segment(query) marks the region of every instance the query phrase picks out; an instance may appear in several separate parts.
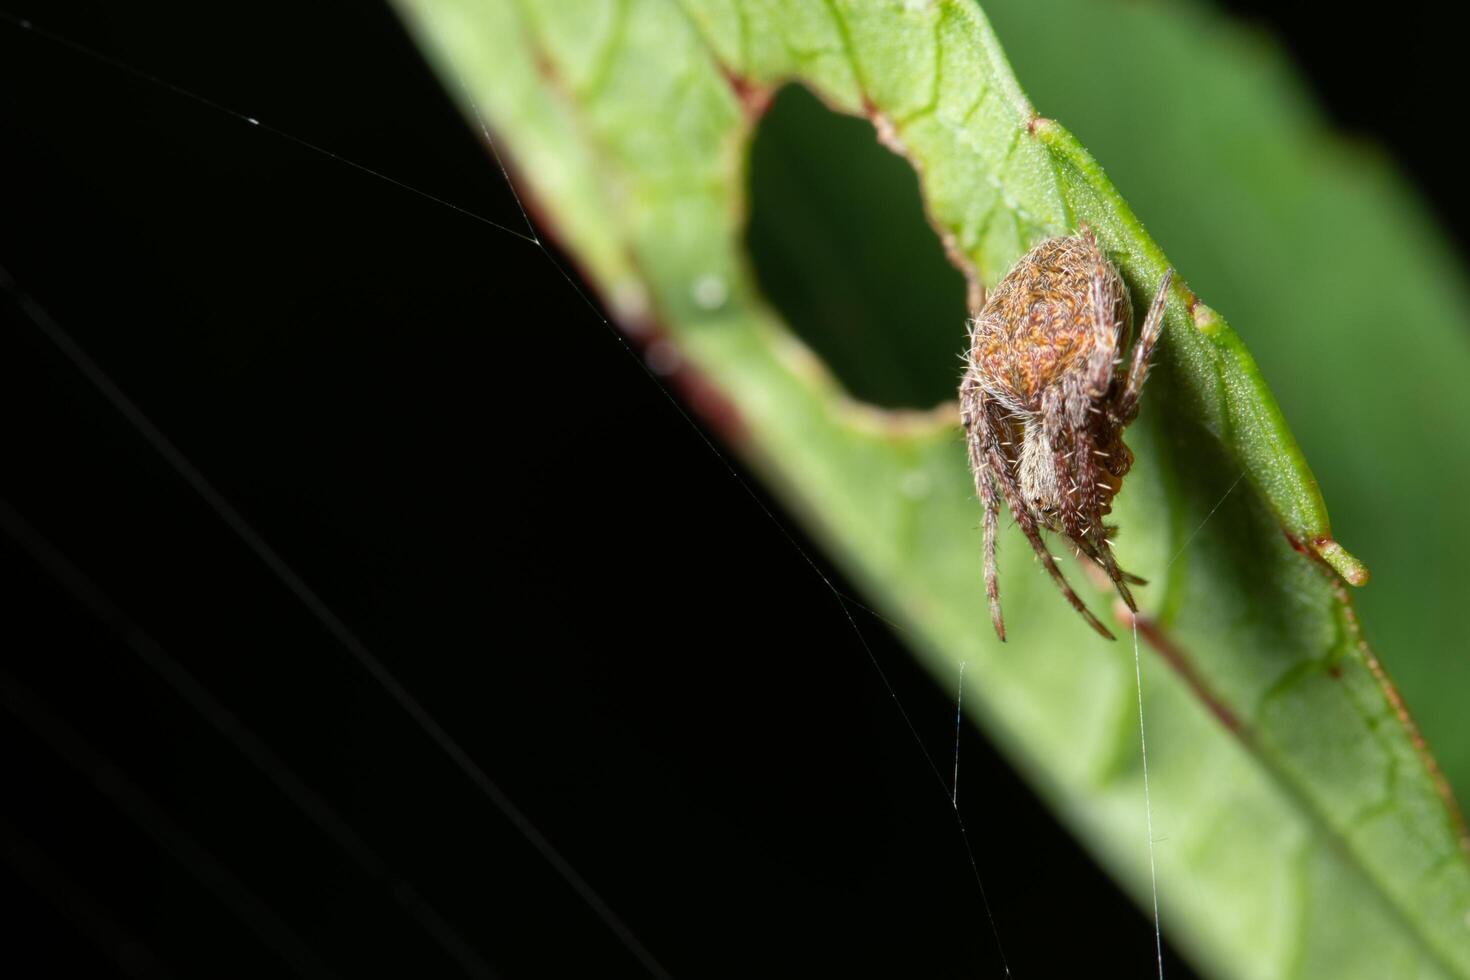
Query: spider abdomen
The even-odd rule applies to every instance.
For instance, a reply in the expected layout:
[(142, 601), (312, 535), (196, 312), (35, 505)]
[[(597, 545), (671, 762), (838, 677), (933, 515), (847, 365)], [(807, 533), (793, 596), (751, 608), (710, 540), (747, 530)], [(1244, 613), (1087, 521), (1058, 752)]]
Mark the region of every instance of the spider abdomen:
[(991, 293), (976, 323), (973, 357), (990, 393), (1020, 410), (1040, 412), (1044, 391), (1072, 380), (1092, 392), (1105, 373), (1109, 374), (1118, 351), (1131, 329), (1131, 303), (1116, 270), (1093, 241), (1083, 235), (1045, 239), (1025, 255)]

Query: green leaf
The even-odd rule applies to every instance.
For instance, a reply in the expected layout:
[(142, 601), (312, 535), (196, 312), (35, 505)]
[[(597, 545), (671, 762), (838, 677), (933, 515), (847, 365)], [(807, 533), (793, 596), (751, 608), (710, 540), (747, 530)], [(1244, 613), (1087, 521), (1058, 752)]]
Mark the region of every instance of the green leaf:
[(1384, 152), (1328, 130), (1293, 81), (1282, 56), (1259, 35), (1189, 7), (1090, 0), (988, 0), (986, 7), (1032, 97), (1076, 131), (1200, 293), (1230, 315), (1273, 387), (1331, 502), (1335, 526), (1373, 568), (1374, 584), (1354, 595), (1376, 649), (1392, 669), (1455, 787), (1470, 787), (1470, 740), (1464, 737), (1464, 694), (1470, 687), (1463, 604), (1470, 587), (1470, 564), (1464, 559), (1470, 516), (1460, 491), (1470, 480), (1470, 295), (1462, 263), (1405, 181), (1391, 170)]
[[(630, 336), (667, 342), (686, 364), (678, 378), (720, 434), (767, 477), (948, 686), (965, 663), (966, 706), (1101, 860), (1145, 902), (1149, 891), (1132, 649), (1098, 640), (1058, 596), (1017, 534), (1002, 540), (1002, 587), (1012, 641), (1002, 646), (991, 634), (979, 572), (979, 515), (951, 404), (927, 411), (885, 410), (856, 401), (773, 313), (757, 287), (746, 250), (746, 157), (761, 110), (778, 85), (798, 80), (834, 109), (862, 117), (918, 171), (924, 210), (955, 262), (991, 284), (1036, 240), (1090, 223), (1142, 303), (1169, 263), (1093, 159), (1062, 126), (1033, 112), (980, 9), (967, 2), (820, 0), (399, 0), (408, 20), (467, 112), (484, 114), (524, 192)], [(1115, 506), (1122, 564), (1144, 575), (1144, 669), (1160, 897), (1166, 931), (1201, 965), (1223, 976), (1470, 976), (1470, 872), (1462, 829), (1444, 783), (1361, 632), (1343, 581), (1363, 583), (1367, 569), (1334, 541), (1318, 486), (1251, 356), (1228, 323), (1181, 284), (1172, 291), (1160, 360), (1128, 439), (1139, 460)], [(1084, 14), (1085, 4), (1043, 5), (1004, 4), (1017, 32), (1076, 61), (1131, 36)], [(1227, 85), (1238, 51), (1190, 48), (1167, 81), (1185, 116), (1190, 86)], [(1132, 16), (1133, 33), (1175, 53), (1192, 38), (1190, 19), (1161, 8)], [(1195, 195), (1208, 196), (1184, 155), (1151, 163)], [(1288, 260), (1269, 280), (1283, 293), (1297, 280)], [(1103, 591), (1085, 591), (1095, 609), (1109, 608)]]

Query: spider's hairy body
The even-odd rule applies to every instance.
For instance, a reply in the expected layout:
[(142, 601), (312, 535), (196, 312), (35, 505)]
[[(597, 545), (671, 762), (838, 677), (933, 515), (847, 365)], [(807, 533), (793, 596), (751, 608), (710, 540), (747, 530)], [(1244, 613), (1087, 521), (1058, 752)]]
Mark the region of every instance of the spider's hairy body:
[[(1111, 331), (1107, 337), (1096, 336), (1091, 316), (1092, 276), (1096, 268), (1096, 247), (1080, 236), (1047, 239), (1028, 252), (991, 293), (975, 324), (972, 352), (982, 385), (1016, 412), (1040, 413), (1045, 391), (1086, 370), (1096, 352), (1111, 360), (1118, 344)], [(1131, 322), (1131, 306), (1115, 272), (1104, 280), (1115, 323)]]
[(1102, 523), (1133, 459), (1121, 436), (1136, 415), (1138, 399), (1162, 325), (1163, 305), (1173, 270), (1165, 274), (1136, 341), (1132, 343), (1132, 305), (1118, 270), (1103, 253), (1090, 229), (1084, 227), (1079, 235), (1045, 239), (1030, 250), (1002, 280), (970, 321), (970, 349), (960, 392), (962, 416), (977, 488), (985, 509), (985, 578), (996, 633), (1005, 638), (994, 565), (998, 507), (1002, 497), (1042, 562), (1073, 606), (1105, 637), (1113, 636), (1068, 586), (1038, 533), (1042, 527), (1067, 537), (1078, 553), (1100, 564), (1130, 608), (1137, 609), (1127, 583), (1140, 581), (1121, 570), (1113, 560), (1108, 539), (1113, 529)]

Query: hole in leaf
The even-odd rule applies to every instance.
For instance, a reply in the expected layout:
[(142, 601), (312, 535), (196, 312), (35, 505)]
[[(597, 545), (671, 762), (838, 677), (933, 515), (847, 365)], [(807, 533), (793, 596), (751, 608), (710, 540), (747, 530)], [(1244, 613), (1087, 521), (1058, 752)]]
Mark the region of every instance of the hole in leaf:
[(880, 145), (870, 122), (832, 112), (801, 86), (789, 85), (779, 93), (759, 124), (751, 151), (748, 246), (760, 288), (798, 336), (822, 358), (852, 396), (884, 407), (928, 409), (955, 396), (965, 342), (965, 290), (963, 278), (951, 264), (923, 212), (917, 176), (909, 163)]

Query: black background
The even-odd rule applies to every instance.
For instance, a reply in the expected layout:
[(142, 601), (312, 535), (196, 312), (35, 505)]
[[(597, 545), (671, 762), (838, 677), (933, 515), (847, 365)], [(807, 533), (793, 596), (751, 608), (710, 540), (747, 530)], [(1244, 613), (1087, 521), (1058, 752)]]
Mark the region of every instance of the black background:
[[(999, 959), (949, 802), (873, 662), (890, 680), (925, 750), (947, 770), (954, 740), (952, 694), (934, 687), (881, 622), (854, 606), (855, 627), (822, 577), (851, 594), (743, 472), (733, 472), (540, 250), (487, 224), (43, 37), (0, 21), (0, 261), (17, 285), (0, 297), (1, 522), (0, 746), (5, 782), (0, 851), (7, 954), (24, 975), (361, 975), (644, 976), (647, 972), (469, 775), (39, 329), (22, 293), (48, 312), (287, 562), (675, 975), (1000, 976)], [(8, 5), (51, 31), (493, 221), (521, 226), (514, 200), (387, 10), (372, 4), (119, 5)], [(1018, 976), (1147, 976), (1153, 971), (1152, 924), (1110, 883), (973, 731), (965, 731), (958, 799), (1006, 954)], [(1339, 124), (1385, 143), (1461, 237), (1466, 226), (1453, 172), (1427, 136), (1458, 108), (1452, 32), (1429, 15), (1401, 12), (1366, 32), (1262, 4), (1233, 5), (1282, 33)], [(1361, 66), (1391, 64), (1409, 84), (1389, 92)]]

